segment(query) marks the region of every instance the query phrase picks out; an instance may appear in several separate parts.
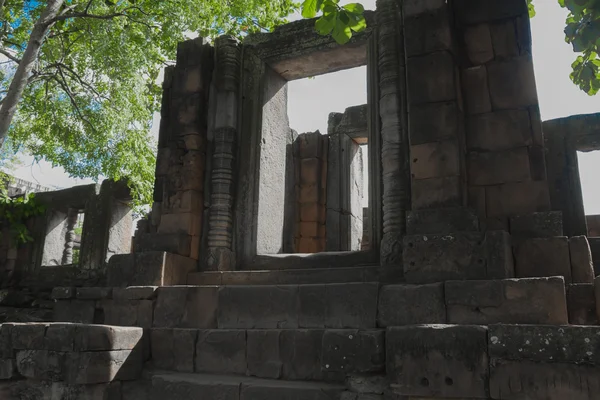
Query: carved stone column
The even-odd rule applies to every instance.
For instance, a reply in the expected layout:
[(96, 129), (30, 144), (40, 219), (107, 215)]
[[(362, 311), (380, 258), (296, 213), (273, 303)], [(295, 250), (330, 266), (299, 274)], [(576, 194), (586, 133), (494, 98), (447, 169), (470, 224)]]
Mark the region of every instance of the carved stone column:
[(73, 251), (74, 243), (76, 235), (75, 233), (75, 229), (78, 219), (79, 211), (76, 209), (70, 208), (67, 213), (66, 228), (65, 242), (62, 261), (62, 265), (72, 264), (73, 258)]
[(405, 216), (410, 203), (410, 174), (408, 162), (409, 146), (408, 136), (404, 45), (400, 5), (394, 0), (380, 0), (377, 2), (379, 69), (379, 104), (381, 124), (381, 154), (383, 189), (383, 236), (380, 249), (380, 262), (382, 266), (402, 266), (402, 237), (405, 231)]
[(241, 49), (237, 40), (229, 35), (217, 39), (215, 44), (216, 50), (215, 83), (216, 106), (214, 120), (214, 150), (212, 155), (211, 190), (208, 229), (208, 247), (205, 261), (207, 270), (217, 270), (222, 271), (234, 269), (236, 264), (234, 251), (232, 250), (233, 240), (234, 169), (238, 119), (238, 102), (241, 68)]

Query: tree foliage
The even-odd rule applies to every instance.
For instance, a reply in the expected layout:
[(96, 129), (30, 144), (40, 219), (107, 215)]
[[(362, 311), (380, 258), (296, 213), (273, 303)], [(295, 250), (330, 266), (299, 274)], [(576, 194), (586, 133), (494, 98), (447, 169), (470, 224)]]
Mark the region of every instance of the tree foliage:
[[(194, 34), (209, 38), (222, 34), (242, 35), (246, 32), (267, 30), (283, 22), (296, 6), (291, 0), (65, 0), (58, 16), (54, 18), (43, 43), (9, 131), (7, 146), (15, 151), (23, 150), (64, 168), (72, 177), (128, 179), (138, 199), (148, 203), (151, 198), (155, 160), (155, 145), (149, 134), (153, 113), (159, 110), (161, 91), (157, 83), (159, 72), (175, 58), (177, 43)], [(46, 1), (0, 0), (0, 104), (6, 95), (13, 76), (24, 53), (34, 25), (44, 10)]]
[(362, 32), (366, 27), (366, 21), (364, 15), (364, 7), (358, 3), (353, 3), (342, 6), (339, 5), (339, 0), (305, 0), (302, 5), (302, 16), (305, 18), (314, 18), (320, 11), (321, 15), (316, 21), (315, 28), (322, 35), (331, 35), (338, 43), (343, 44), (347, 43), (351, 38), (354, 32)]

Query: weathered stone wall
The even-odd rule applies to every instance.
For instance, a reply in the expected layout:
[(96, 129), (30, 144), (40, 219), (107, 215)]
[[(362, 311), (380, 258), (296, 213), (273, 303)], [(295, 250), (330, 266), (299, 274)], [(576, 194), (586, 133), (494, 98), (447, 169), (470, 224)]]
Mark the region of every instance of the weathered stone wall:
[(591, 237), (600, 237), (600, 215), (588, 215), (586, 216), (587, 228), (587, 235)]
[(487, 229), (506, 229), (506, 216), (550, 210), (541, 125), (531, 53), (531, 37), (527, 7), (523, 1), (507, 1), (488, 8), (487, 3), (468, 0), (456, 1), (454, 9), (458, 31), (457, 40), (464, 45), (465, 54), (461, 59), (461, 77), (464, 102), (467, 152), (466, 161), (469, 197), (468, 202), (485, 221)]
[(213, 47), (203, 43), (203, 38), (182, 42), (178, 48), (176, 67), (166, 69), (163, 87), (163, 97), (153, 205), (147, 232), (139, 232), (140, 238), (136, 238), (136, 251), (157, 250), (169, 251), (198, 260), (203, 229), (203, 223), (205, 184), (205, 170), (207, 162), (207, 135), (210, 86), (214, 61)]
[(330, 138), (317, 131), (310, 133), (300, 134), (296, 140), (295, 150), (295, 156), (297, 176), (297, 226), (295, 241), (295, 248), (297, 253), (316, 253), (325, 251), (326, 245), (326, 210), (328, 198), (328, 170)]

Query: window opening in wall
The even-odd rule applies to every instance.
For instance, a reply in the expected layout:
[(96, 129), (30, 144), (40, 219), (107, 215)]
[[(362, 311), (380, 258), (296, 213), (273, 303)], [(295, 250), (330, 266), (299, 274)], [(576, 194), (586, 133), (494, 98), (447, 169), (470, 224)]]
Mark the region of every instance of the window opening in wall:
[(598, 172), (600, 169), (600, 150), (584, 152), (577, 151), (578, 158), (579, 172), (582, 190), (584, 207), (588, 229), (588, 236), (593, 237), (600, 237), (600, 187), (598, 184)]
[[(366, 67), (358, 67), (285, 83), (268, 77), (266, 91), (267, 103), (263, 109), (263, 139), (261, 151), (261, 191), (264, 187), (274, 198), (259, 192), (259, 204), (257, 254), (307, 254), (329, 252), (368, 250), (368, 230), (363, 222), (364, 216), (368, 214), (368, 188), (367, 147), (368, 141)], [(286, 114), (282, 115), (282, 107), (286, 108)], [(278, 130), (283, 137), (275, 135)]]

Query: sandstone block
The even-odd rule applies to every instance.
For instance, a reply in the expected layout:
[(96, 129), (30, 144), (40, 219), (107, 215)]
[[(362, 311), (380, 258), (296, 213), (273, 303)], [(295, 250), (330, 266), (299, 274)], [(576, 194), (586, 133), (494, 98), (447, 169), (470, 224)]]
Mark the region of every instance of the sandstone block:
[(437, 10), (446, 6), (446, 2), (443, 0), (407, 0), (403, 2), (403, 10), (406, 17), (412, 16), (420, 14), (427, 12), (432, 12)]
[(321, 362), (323, 358), (322, 349), (323, 330), (305, 329), (297, 330), (285, 330), (281, 332), (281, 355), (283, 362), (283, 371), (282, 375), (284, 379), (299, 380), (319, 380), (340, 381), (344, 374), (335, 373), (321, 368)]
[(480, 281), (449, 281), (445, 283), (445, 293), (448, 322), (458, 324), (486, 324), (505, 323), (528, 324), (568, 324), (568, 317), (564, 281), (562, 277), (546, 278), (515, 279)]
[(326, 209), (325, 205), (314, 202), (310, 203), (302, 203), (299, 205), (300, 215), (300, 221), (307, 222), (315, 222), (324, 223), (326, 219)]
[(101, 307), (104, 312), (104, 323), (109, 325), (124, 326), (135, 326), (144, 328), (148, 328), (152, 327), (153, 317), (153, 306), (154, 302), (151, 300), (108, 300), (101, 303)]
[(522, 56), (506, 61), (498, 61), (488, 64), (488, 73), (491, 98), (494, 109), (511, 109), (530, 106), (538, 104), (537, 92), (531, 55)]
[(39, 380), (58, 381), (64, 380), (66, 376), (65, 372), (66, 366), (66, 353), (44, 350), (19, 350), (16, 354), (16, 363), (17, 369), (20, 375), (26, 378)]
[(378, 319), (378, 326), (382, 327), (421, 324), (438, 324), (446, 322), (446, 309), (444, 297), (444, 290), (443, 283), (437, 283), (426, 285), (386, 285), (381, 288), (379, 296)]
[(189, 213), (167, 214), (162, 215), (158, 229), (158, 233), (173, 234), (182, 234), (194, 236), (201, 236), (202, 224), (202, 213)]
[(538, 277), (563, 276), (566, 282), (570, 283), (572, 278), (568, 239), (565, 237), (555, 237), (551, 238), (536, 238), (524, 240), (516, 246), (515, 253), (515, 261), (516, 259), (515, 271), (517, 277)]
[(328, 371), (351, 373), (364, 373), (379, 372), (385, 370), (385, 356), (384, 335), (384, 331), (368, 330), (326, 330), (323, 339), (323, 355), (321, 367)]
[(10, 359), (14, 358), (13, 344), (12, 341), (11, 332), (13, 324), (5, 323), (0, 324), (0, 359)]
[(299, 184), (305, 186), (319, 184), (322, 172), (321, 170), (322, 166), (322, 161), (318, 158), (304, 158), (300, 160), (300, 179)]
[[(106, 351), (111, 350), (133, 350), (141, 345), (143, 338), (143, 329), (134, 327), (122, 327), (103, 325), (71, 325), (66, 328), (72, 329), (74, 333), (73, 351), (78, 352)], [(47, 330), (46, 337), (49, 333), (54, 325), (53, 323)]]
[(486, 208), (488, 217), (504, 216), (534, 212), (550, 211), (550, 198), (547, 181), (526, 181), (528, 182), (510, 183), (486, 187)]
[(151, 332), (150, 338), (151, 344), (152, 362), (155, 367), (159, 369), (172, 370), (180, 372), (194, 372), (194, 357), (198, 330), (188, 329), (154, 328)]
[(94, 323), (95, 302), (90, 300), (89, 301), (81, 300), (62, 300), (55, 303), (53, 311), (53, 320), (59, 322)]
[(463, 207), (457, 207), (455, 208), (441, 208), (421, 210), (412, 210), (407, 212), (406, 223), (407, 234), (411, 235), (422, 234), (449, 234), (457, 232), (473, 231), (475, 232), (479, 231), (478, 218), (471, 210)]
[(455, 66), (452, 56), (449, 52), (443, 51), (427, 54), (429, 55), (410, 57), (407, 62), (408, 78), (408, 87), (410, 95), (409, 104), (416, 104), (451, 101), (456, 99)]
[[(141, 380), (136, 381), (127, 381), (121, 383), (121, 394), (123, 400), (146, 400), (150, 399), (151, 386), (148, 381)], [(109, 398), (108, 400), (113, 400)]]
[(519, 182), (531, 180), (531, 176), (528, 151), (526, 147), (493, 152), (470, 152), (467, 157), (467, 167), (469, 183), (471, 185), (485, 186), (513, 182)]
[(109, 259), (107, 267), (107, 285), (113, 287), (128, 286), (131, 282), (135, 273), (135, 254), (115, 254)]
[(84, 287), (76, 289), (76, 298), (83, 300), (98, 300), (110, 298), (112, 297), (112, 288), (108, 287)]
[(500, 22), (497, 22), (490, 24), (490, 28), (494, 52), (496, 59), (508, 59), (514, 57), (519, 56), (520, 52), (519, 47), (519, 43), (517, 39), (517, 31), (514, 18)]
[(494, 52), (489, 25), (487, 24), (479, 24), (472, 26), (466, 27), (464, 31), (464, 36), (468, 57), (470, 61), (473, 65), (481, 65), (491, 61), (494, 57)]
[(218, 327), (222, 329), (246, 329), (277, 328), (298, 328), (298, 285), (266, 286), (241, 286), (223, 286), (219, 292)]
[(596, 311), (596, 301), (594, 288), (594, 284), (587, 284), (571, 284), (567, 285), (567, 302), (569, 319), (569, 323), (575, 325), (598, 325), (599, 321)]
[(403, 261), (405, 278), (408, 283), (425, 283), (438, 282), (453, 279), (483, 279), (487, 277), (494, 277), (501, 278), (513, 276), (513, 270), (512, 254), (510, 254), (510, 237), (505, 233), (491, 233), (485, 234), (474, 232), (464, 232), (448, 235), (405, 235), (403, 246)]
[(240, 400), (251, 400), (255, 399), (276, 400), (294, 400), (299, 399), (322, 400), (326, 400), (338, 398), (342, 389), (339, 385), (332, 385), (316, 384), (308, 385), (304, 383), (291, 383), (282, 384), (279, 382), (265, 382), (258, 384), (249, 383), (241, 385), (240, 396)]
[(345, 383), (347, 387), (353, 392), (357, 393), (376, 394), (383, 394), (389, 386), (386, 377), (381, 375), (361, 374), (351, 374), (346, 377)]
[(569, 248), (571, 265), (572, 277), (574, 283), (593, 283), (595, 275), (594, 272), (594, 266), (590, 247), (586, 236), (569, 237)]
[(496, 359), (521, 361), (526, 360), (543, 363), (560, 363), (600, 365), (600, 327), (592, 326), (561, 326), (539, 325), (489, 325), (489, 354), (491, 358)]
[(510, 0), (500, 1), (488, 0), (484, 1), (476, 0), (458, 0), (455, 4), (455, 12), (459, 21), (464, 24), (474, 24), (511, 18), (527, 15), (528, 12), (526, 3), (519, 0)]
[(448, 140), (443, 142), (437, 142), (411, 146), (411, 173), (414, 179), (425, 179), (459, 175), (459, 150), (456, 140)]
[(481, 151), (499, 151), (528, 146), (532, 144), (532, 134), (530, 125), (529, 114), (526, 110), (502, 110), (470, 116), (467, 120), (467, 147), (472, 150)]
[[(45, 349), (45, 333), (49, 324), (43, 323), (3, 323), (1, 326), (4, 339), (4, 345), (6, 345), (8, 340), (13, 350), (40, 350)], [(10, 334), (10, 340), (5, 335)]]
[(302, 159), (322, 159), (326, 157), (326, 150), (325, 146), (326, 142), (326, 137), (316, 132), (312, 132), (298, 136), (299, 150), (299, 154)]
[(600, 380), (596, 368), (589, 366), (558, 363), (539, 363), (523, 361), (492, 360), (490, 367), (490, 394), (493, 399), (505, 400), (523, 398), (555, 400), (572, 399), (592, 400), (600, 387)]
[(377, 303), (379, 284), (369, 283), (343, 283), (341, 284), (300, 285), (298, 293), (299, 301), (298, 307), (299, 311), (299, 327), (304, 328), (374, 328), (376, 324)]
[(157, 286), (132, 286), (124, 288), (113, 288), (113, 299), (118, 301), (137, 300), (151, 300), (156, 298), (156, 292)]
[(263, 378), (280, 379), (282, 374), (283, 364), (280, 349), (280, 344), (281, 330), (248, 330), (246, 334), (247, 336), (247, 367), (249, 375)]
[(75, 288), (71, 287), (55, 287), (54, 289), (53, 287), (51, 294), (51, 298), (55, 300), (64, 300), (73, 298), (75, 295)]
[(409, 121), (410, 127), (410, 144), (417, 145), (428, 143), (441, 141), (454, 138), (458, 136), (459, 119), (459, 111), (457, 103), (454, 100), (449, 102), (432, 103), (410, 106), (410, 117)]
[(195, 362), (196, 368), (196, 372), (204, 372), (230, 374), (238, 374), (245, 375), (247, 370), (246, 351), (246, 332), (243, 330), (220, 330), (203, 330), (199, 331), (196, 346), (196, 357)]
[(417, 180), (413, 180), (411, 189), (412, 201), (412, 205), (413, 209), (417, 209), (462, 206), (462, 202), (460, 178), (457, 176), (452, 177)]
[(481, 398), (487, 397), (488, 374), (487, 331), (485, 327), (475, 326), (424, 325), (422, 326), (396, 327), (389, 328), (386, 335), (387, 373), (395, 393), (406, 396)]
[(135, 252), (162, 251), (188, 257), (191, 255), (192, 249), (192, 236), (185, 234), (177, 234), (165, 233), (161, 234), (155, 233), (139, 235), (134, 238), (135, 248)]
[(512, 236), (517, 239), (528, 238), (541, 238), (563, 236), (562, 212), (556, 211), (550, 211), (548, 212), (537, 212), (518, 215), (514, 215), (510, 217), (510, 231)]
[(409, 57), (417, 55), (420, 55), (442, 50), (451, 50), (452, 46), (452, 38), (450, 24), (450, 17), (448, 7), (442, 7), (432, 11), (405, 18), (405, 34), (412, 39), (406, 42), (406, 52)]
[(177, 191), (168, 196), (166, 196), (162, 204), (162, 214), (202, 214), (204, 207), (204, 197), (202, 192), (197, 190), (186, 190), (184, 191)]
[(488, 113), (492, 111), (492, 108), (487, 80), (487, 71), (485, 66), (476, 66), (462, 70), (462, 82), (463, 90), (467, 111), (469, 115)]
[(112, 382), (114, 380), (134, 380), (140, 377), (143, 365), (142, 351), (134, 350), (120, 350), (116, 351), (106, 351), (74, 353), (67, 353), (66, 358), (66, 371), (65, 382), (72, 384), (88, 384)]
[(209, 380), (195, 379), (193, 375), (178, 379), (171, 375), (164, 374), (162, 375), (154, 375), (152, 378), (152, 386), (150, 390), (151, 400), (163, 400), (200, 399), (239, 400), (240, 382), (236, 380)]
[[(186, 284), (187, 279), (187, 273), (197, 270), (197, 261), (190, 258), (164, 252), (144, 252), (135, 254), (135, 272), (129, 284), (135, 286), (165, 286)], [(121, 284), (119, 286), (129, 286)]]
[(201, 287), (175, 286), (177, 287), (161, 287), (157, 289), (157, 298), (154, 313), (153, 326), (161, 328), (163, 327), (192, 328), (203, 329), (216, 328), (217, 322), (218, 288), (209, 286)]
[(15, 360), (11, 359), (0, 359), (0, 380), (7, 380), (18, 377), (17, 376), (17, 372), (16, 367)]

